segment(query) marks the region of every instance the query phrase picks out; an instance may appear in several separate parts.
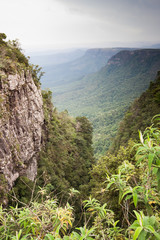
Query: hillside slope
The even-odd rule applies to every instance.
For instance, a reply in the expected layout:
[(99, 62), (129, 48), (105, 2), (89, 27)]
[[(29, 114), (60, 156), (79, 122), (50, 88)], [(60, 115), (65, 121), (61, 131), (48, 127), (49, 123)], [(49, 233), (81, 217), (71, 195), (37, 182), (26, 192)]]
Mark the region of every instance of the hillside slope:
[(138, 130), (144, 131), (146, 127), (149, 127), (152, 119), (155, 115), (160, 114), (160, 70), (158, 73), (155, 81), (150, 83), (150, 85), (148, 89), (137, 99), (136, 99), (126, 113), (125, 116), (120, 124), (117, 134), (114, 140), (111, 149), (109, 150), (116, 153), (120, 146), (125, 145), (126, 145), (128, 141), (130, 138), (135, 139), (133, 140), (138, 139)]
[(151, 80), (155, 78), (156, 73), (159, 69), (160, 63), (160, 50), (152, 49), (142, 49), (144, 50), (122, 51), (113, 56), (108, 62), (107, 65), (98, 72), (87, 76), (80, 80), (72, 83), (68, 83), (62, 87), (56, 89), (54, 96), (55, 105), (61, 110), (66, 109), (73, 115), (83, 115), (87, 117), (92, 121), (94, 130), (94, 144), (95, 152), (104, 154), (111, 142), (111, 139), (115, 136), (119, 123), (127, 109), (134, 99), (140, 96), (141, 93), (147, 89)]

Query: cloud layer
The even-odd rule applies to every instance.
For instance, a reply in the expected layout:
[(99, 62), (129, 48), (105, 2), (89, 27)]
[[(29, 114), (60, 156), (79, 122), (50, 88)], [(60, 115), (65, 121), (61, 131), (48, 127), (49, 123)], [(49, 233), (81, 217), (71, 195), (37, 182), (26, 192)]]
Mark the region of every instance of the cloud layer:
[(19, 38), (23, 48), (49, 48), (65, 47), (104, 46), (110, 44), (112, 45), (120, 43), (137, 42), (160, 42), (159, 22), (160, 22), (160, 0), (75, 0), (2, 0), (0, 3), (1, 12), (0, 16), (1, 28), (1, 32), (5, 32), (11, 40), (12, 39)]

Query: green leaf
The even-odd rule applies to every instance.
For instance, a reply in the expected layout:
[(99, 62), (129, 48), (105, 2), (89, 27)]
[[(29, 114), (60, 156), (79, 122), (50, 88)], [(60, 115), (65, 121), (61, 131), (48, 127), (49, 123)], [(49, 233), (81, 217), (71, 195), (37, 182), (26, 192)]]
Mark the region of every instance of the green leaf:
[(125, 198), (125, 200), (131, 199), (132, 197), (132, 195), (127, 195)]
[(121, 201), (123, 199), (125, 195), (133, 193), (132, 192), (131, 188), (130, 190), (128, 190), (125, 192), (123, 194), (121, 198)]
[(136, 153), (136, 155), (137, 155), (142, 152), (146, 152), (146, 148), (143, 146), (144, 147), (139, 147)]
[(154, 236), (159, 240), (160, 240), (160, 234), (156, 233), (158, 232), (153, 232)]
[(109, 189), (114, 182), (110, 182), (109, 184), (108, 182), (107, 189)]
[(143, 230), (139, 235), (138, 239), (141, 240), (146, 240), (147, 238), (147, 234), (149, 233)]
[(148, 158), (148, 163), (149, 171), (151, 171), (152, 162), (153, 162), (155, 154), (151, 153), (149, 153)]
[(94, 232), (94, 228), (92, 228), (87, 231), (87, 235), (89, 235)]
[(138, 227), (135, 232), (134, 235), (133, 240), (136, 240), (143, 229), (143, 227)]
[(155, 229), (150, 225), (146, 226), (145, 225), (145, 229), (149, 230), (152, 234), (153, 233), (155, 232)]
[(77, 238), (78, 240), (80, 237), (80, 235), (76, 232), (72, 232), (72, 235), (70, 236), (73, 236)]
[(140, 225), (141, 225), (141, 217), (139, 213), (134, 210), (134, 212)]
[(131, 226), (128, 228), (135, 229), (141, 225), (139, 224), (138, 220), (135, 220)]
[(69, 240), (71, 238), (69, 236), (65, 236), (64, 235), (63, 240)]
[(45, 237), (45, 240), (54, 240), (55, 239), (51, 234), (47, 234)]
[(153, 226), (156, 222), (156, 217), (155, 216), (151, 216), (149, 219), (149, 223)]
[(145, 216), (143, 219), (143, 225), (144, 227), (148, 225), (150, 225), (150, 217), (149, 216)]
[(133, 194), (133, 200), (135, 207), (137, 207), (138, 197), (137, 193), (135, 191)]
[(155, 120), (160, 122), (160, 114), (158, 114), (154, 116), (151, 120), (151, 121), (153, 124)]
[(136, 165), (138, 165), (146, 156), (147, 155), (143, 155), (142, 157), (138, 159)]
[(156, 173), (158, 184), (158, 191), (160, 191), (160, 168), (158, 168), (157, 175)]

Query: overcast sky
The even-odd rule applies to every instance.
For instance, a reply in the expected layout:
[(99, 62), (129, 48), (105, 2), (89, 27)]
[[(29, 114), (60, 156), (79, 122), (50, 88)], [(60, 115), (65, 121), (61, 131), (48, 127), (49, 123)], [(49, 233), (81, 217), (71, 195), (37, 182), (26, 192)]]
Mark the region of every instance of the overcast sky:
[(100, 47), (133, 45), (134, 42), (139, 42), (156, 43), (160, 42), (160, 0), (0, 0), (0, 20), (1, 32), (5, 32), (9, 39), (19, 39), (22, 48), (28, 51), (31, 50), (43, 50), (59, 48), (92, 47)]

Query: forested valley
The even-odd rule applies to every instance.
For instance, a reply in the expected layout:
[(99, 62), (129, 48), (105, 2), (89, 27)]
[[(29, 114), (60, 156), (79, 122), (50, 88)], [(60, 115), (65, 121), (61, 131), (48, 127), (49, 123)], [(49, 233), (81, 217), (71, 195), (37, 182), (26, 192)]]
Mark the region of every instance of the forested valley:
[[(40, 80), (43, 74), (41, 68), (30, 63), (23, 53), (16, 41), (6, 41), (6, 34), (0, 34), (0, 124), (1, 128), (0, 139), (0, 239), (29, 240), (43, 239), (48, 240), (71, 240), (95, 240), (160, 239), (160, 105), (160, 72), (158, 68), (160, 59), (160, 50), (124, 50), (117, 53), (97, 72), (82, 78), (82, 93), (79, 87), (75, 93), (75, 101), (87, 102), (86, 95), (93, 106), (91, 115), (95, 114), (92, 124), (85, 115), (73, 117), (65, 110), (60, 112), (54, 104), (54, 95), (52, 103), (52, 92), (48, 90), (41, 90)], [(107, 124), (112, 131), (109, 135), (110, 142), (104, 143), (107, 148), (98, 147), (98, 141), (93, 145), (93, 133), (95, 126), (101, 130), (105, 127), (103, 135), (107, 134)], [(105, 117), (100, 120), (100, 116), (108, 114), (107, 123)], [(98, 150), (98, 154), (94, 155), (94, 145)], [(76, 79), (76, 87), (80, 80)], [(37, 99), (43, 103), (38, 105)], [(19, 112), (24, 116), (21, 120)], [(22, 105), (18, 101), (25, 101)], [(107, 141), (104, 136), (103, 142)], [(94, 86), (90, 90), (89, 86)], [(77, 114), (79, 111), (77, 104)], [(23, 123), (23, 119), (28, 128)], [(74, 84), (71, 80), (70, 84)]]
[(53, 103), (60, 111), (67, 110), (71, 116), (86, 116), (93, 125), (93, 141), (94, 153), (97, 159), (98, 159), (100, 155), (103, 156), (109, 148), (113, 139), (115, 136), (120, 122), (129, 106), (136, 98), (140, 96), (143, 91), (147, 90), (151, 81), (155, 79), (157, 71), (159, 71), (160, 59), (160, 49), (128, 49), (115, 48), (111, 49), (89, 49), (82, 57), (67, 63), (63, 64), (44, 66), (46, 73), (42, 79), (42, 85), (43, 89), (49, 87), (53, 93)]

